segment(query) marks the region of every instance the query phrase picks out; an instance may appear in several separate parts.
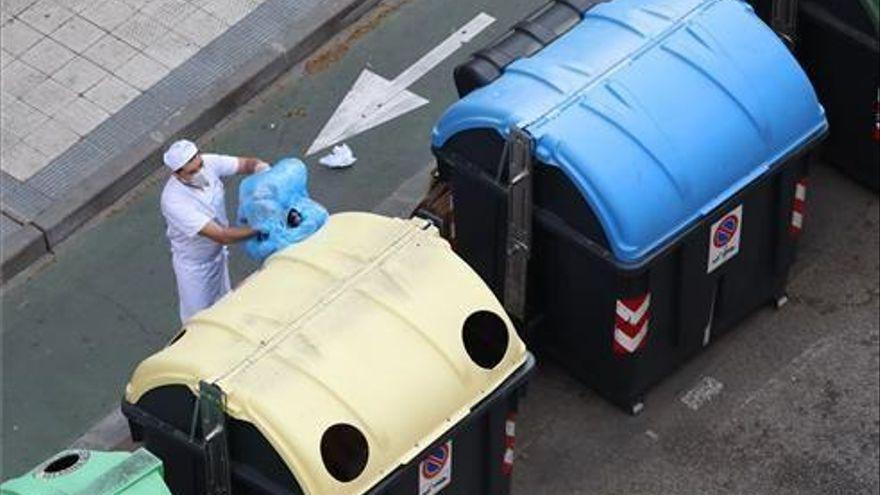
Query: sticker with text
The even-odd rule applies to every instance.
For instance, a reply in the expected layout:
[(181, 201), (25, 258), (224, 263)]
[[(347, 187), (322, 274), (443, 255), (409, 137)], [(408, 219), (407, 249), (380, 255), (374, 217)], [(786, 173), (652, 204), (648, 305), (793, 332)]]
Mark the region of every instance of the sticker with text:
[(743, 207), (740, 205), (732, 211), (724, 216), (713, 225), (710, 230), (708, 265), (707, 273), (711, 273), (725, 263), (737, 255), (740, 249), (743, 220)]

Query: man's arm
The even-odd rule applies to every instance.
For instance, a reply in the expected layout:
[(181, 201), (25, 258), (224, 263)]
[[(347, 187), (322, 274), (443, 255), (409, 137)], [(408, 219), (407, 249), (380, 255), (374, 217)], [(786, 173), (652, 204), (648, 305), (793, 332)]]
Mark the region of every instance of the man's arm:
[(249, 175), (269, 168), (269, 164), (262, 160), (257, 158), (245, 157), (238, 157), (238, 174), (242, 174)]
[(250, 227), (223, 227), (212, 220), (200, 230), (198, 234), (208, 238), (222, 245), (230, 245), (259, 235), (260, 232)]

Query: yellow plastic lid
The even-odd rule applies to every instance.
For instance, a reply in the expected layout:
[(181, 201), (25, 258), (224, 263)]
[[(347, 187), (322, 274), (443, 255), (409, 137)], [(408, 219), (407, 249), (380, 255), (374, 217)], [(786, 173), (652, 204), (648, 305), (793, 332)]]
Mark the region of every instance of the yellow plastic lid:
[[(188, 322), (180, 339), (139, 365), (126, 389), (126, 401), (135, 403), (150, 390), (167, 385), (185, 385), (197, 394), (199, 380), (217, 383), (227, 395), (227, 414), (255, 425), (280, 455), (307, 494), (359, 495), (369, 490), (398, 467), (409, 463), (415, 456), (469, 414), (470, 409), (493, 392), (527, 360), (526, 349), (493, 293), (426, 221), (393, 219), (365, 213), (348, 213), (333, 215), (324, 228), (306, 241), (274, 255), (239, 288)], [(333, 452), (351, 445), (351, 435), (361, 435), (368, 449), (361, 466), (334, 466)]]

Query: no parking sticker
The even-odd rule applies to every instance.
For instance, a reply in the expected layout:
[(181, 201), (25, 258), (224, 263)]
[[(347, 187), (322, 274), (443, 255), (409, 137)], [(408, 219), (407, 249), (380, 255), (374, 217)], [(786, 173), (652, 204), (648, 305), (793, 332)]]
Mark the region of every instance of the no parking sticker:
[(708, 265), (707, 273), (710, 273), (738, 254), (740, 247), (741, 236), (743, 217), (743, 208), (741, 204), (731, 212), (725, 215), (711, 227), (710, 231)]
[(439, 493), (452, 482), (452, 441), (448, 442), (436, 448), (420, 463), (419, 470), (419, 495), (434, 495)]

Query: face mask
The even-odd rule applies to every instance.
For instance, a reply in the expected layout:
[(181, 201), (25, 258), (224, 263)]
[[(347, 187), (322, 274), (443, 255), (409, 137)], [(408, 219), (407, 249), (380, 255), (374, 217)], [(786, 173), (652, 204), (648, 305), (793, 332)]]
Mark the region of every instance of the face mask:
[(202, 189), (207, 188), (210, 184), (210, 182), (203, 172), (199, 170), (199, 172), (193, 175), (189, 181), (181, 181), (186, 185), (197, 188)]

